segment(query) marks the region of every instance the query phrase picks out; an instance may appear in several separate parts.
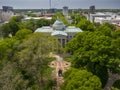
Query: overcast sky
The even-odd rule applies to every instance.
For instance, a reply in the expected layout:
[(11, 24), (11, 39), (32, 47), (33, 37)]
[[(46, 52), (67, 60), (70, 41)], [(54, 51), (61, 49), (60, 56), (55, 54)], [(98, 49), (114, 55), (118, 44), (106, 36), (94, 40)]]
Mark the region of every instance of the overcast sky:
[[(70, 8), (83, 8), (81, 9), (85, 8), (87, 9), (90, 7), (88, 6), (95, 5), (96, 7), (96, 9), (102, 9), (100, 8), (105, 9), (120, 9), (120, 0), (51, 0), (52, 3), (51, 6), (53, 8), (62, 8), (64, 6), (68, 6)], [(15, 9), (39, 9), (50, 8), (49, 2), (50, 0), (0, 0), (0, 8), (2, 8), (2, 6), (8, 5), (6, 6), (11, 6)]]

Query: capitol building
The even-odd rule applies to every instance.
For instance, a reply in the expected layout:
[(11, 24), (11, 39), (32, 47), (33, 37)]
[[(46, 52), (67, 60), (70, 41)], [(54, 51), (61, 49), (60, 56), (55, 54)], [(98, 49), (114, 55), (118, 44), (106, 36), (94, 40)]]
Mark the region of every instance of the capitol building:
[(59, 41), (61, 46), (64, 47), (65, 47), (66, 42), (67, 42), (72, 39), (75, 35), (76, 33), (81, 32), (83, 31), (79, 28), (74, 27), (76, 26), (65, 26), (63, 22), (60, 20), (56, 20), (52, 26), (53, 27), (49, 26), (44, 26), (40, 28), (39, 27), (36, 31), (35, 29), (35, 32), (40, 32), (44, 33), (49, 34), (52, 36), (54, 36), (58, 38), (58, 42)]

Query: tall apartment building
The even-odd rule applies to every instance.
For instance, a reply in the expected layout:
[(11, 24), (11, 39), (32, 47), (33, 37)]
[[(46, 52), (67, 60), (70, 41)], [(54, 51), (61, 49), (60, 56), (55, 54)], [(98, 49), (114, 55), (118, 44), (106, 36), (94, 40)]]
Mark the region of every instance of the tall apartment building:
[(63, 8), (63, 14), (64, 16), (68, 16), (68, 8), (69, 7), (65, 6)]
[(90, 6), (89, 9), (89, 13), (94, 13), (95, 11), (95, 6), (93, 5), (94, 6)]
[(2, 6), (2, 11), (5, 12), (13, 12), (13, 7), (9, 6)]
[(2, 11), (0, 13), (0, 22), (10, 21), (8, 20), (14, 15), (13, 8), (14, 7), (6, 6), (2, 6)]

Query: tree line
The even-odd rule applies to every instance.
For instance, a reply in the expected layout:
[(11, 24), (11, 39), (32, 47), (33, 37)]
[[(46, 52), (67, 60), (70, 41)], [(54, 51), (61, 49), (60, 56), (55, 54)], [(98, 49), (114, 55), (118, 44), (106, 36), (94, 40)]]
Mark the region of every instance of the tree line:
[[(45, 34), (41, 33), (33, 33), (35, 29), (43, 26), (47, 26), (53, 24), (53, 23), (57, 18), (62, 20), (68, 25), (73, 25), (83, 30), (83, 32), (79, 33), (69, 42), (66, 45), (65, 51), (71, 53), (73, 57), (69, 59), (72, 63), (72, 68), (65, 73), (64, 75), (65, 81), (61, 87), (62, 90), (102, 90), (106, 84), (109, 77), (108, 72), (117, 73), (119, 74), (120, 70), (120, 54), (119, 56), (120, 50), (120, 30), (115, 28), (115, 26), (111, 24), (105, 23), (101, 25), (98, 23), (92, 23), (86, 19), (83, 15), (76, 14), (72, 14), (70, 15), (71, 17), (72, 23), (68, 23), (67, 21), (61, 13), (56, 13), (52, 20), (49, 20), (41, 19), (35, 22), (32, 18), (31, 20), (25, 22), (21, 22), (22, 17), (12, 17), (9, 23), (5, 24), (1, 27), (0, 28), (0, 32), (2, 32), (4, 37), (4, 38), (0, 43), (0, 88), (3, 90), (50, 90), (52, 89), (51, 74), (52, 69), (48, 67), (49, 62), (54, 59), (49, 57), (48, 56), (49, 52), (59, 49), (57, 47), (58, 42), (55, 38)], [(118, 88), (120, 88), (119, 85), (119, 81), (114, 85)], [(9, 38), (9, 34), (13, 34), (11, 38)]]
[[(84, 31), (79, 33), (71, 40), (71, 41), (66, 44), (66, 52), (72, 54), (72, 58), (70, 60), (72, 64), (72, 68), (69, 70), (64, 74), (65, 80), (65, 81), (62, 86), (62, 90), (102, 90), (105, 86), (108, 80), (109, 76), (108, 72), (109, 73), (110, 72), (114, 74), (120, 74), (120, 54), (119, 56), (120, 50), (120, 29), (116, 29), (114, 25), (107, 23), (105, 23), (101, 25), (98, 23), (92, 23), (85, 18), (85, 17), (78, 15), (74, 16), (73, 14), (72, 16), (73, 20), (72, 25), (74, 25), (82, 29)], [(115, 83), (113, 87), (115, 87), (115, 88), (111, 90), (118, 90), (120, 83), (118, 80), (116, 85)]]
[(55, 59), (54, 58), (50, 58), (49, 55), (50, 52), (55, 52), (53, 51), (57, 49), (57, 42), (56, 38), (52, 37), (52, 36), (41, 33), (32, 33), (32, 31), (27, 29), (22, 29), (24, 30), (19, 30), (14, 36), (10, 38), (6, 38), (0, 42), (0, 89), (3, 90), (51, 90), (52, 86), (51, 85), (51, 75), (52, 69), (48, 66), (51, 61)]

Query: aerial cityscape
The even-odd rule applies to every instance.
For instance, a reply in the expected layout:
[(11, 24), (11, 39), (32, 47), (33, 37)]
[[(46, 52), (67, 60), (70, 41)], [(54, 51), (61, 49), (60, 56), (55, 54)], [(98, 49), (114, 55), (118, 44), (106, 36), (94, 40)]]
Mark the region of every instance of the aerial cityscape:
[(0, 3), (0, 90), (120, 90), (120, 0), (1, 0)]

